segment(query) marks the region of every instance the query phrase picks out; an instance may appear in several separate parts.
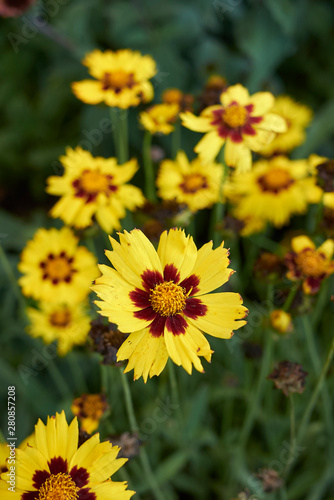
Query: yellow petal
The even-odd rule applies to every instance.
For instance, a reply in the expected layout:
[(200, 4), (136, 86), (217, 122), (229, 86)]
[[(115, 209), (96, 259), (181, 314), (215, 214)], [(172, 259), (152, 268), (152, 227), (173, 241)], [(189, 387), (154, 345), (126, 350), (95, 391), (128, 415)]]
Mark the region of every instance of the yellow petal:
[(245, 172), (250, 170), (252, 165), (252, 157), (250, 149), (243, 143), (237, 144), (231, 141), (232, 140), (227, 140), (225, 146), (224, 155), (225, 161), (227, 165), (236, 168), (238, 172)]
[(228, 87), (226, 91), (221, 94), (221, 101), (224, 106), (228, 106), (232, 101), (236, 101), (238, 104), (243, 105), (247, 105), (249, 102), (250, 97), (249, 94), (248, 90), (240, 84), (236, 84), (236, 85)]
[(317, 250), (318, 252), (323, 254), (328, 258), (326, 259), (331, 259), (333, 255), (334, 251), (334, 241), (330, 239), (327, 239)]
[(168, 231), (163, 232), (160, 238), (158, 249), (158, 253), (163, 269), (167, 264), (172, 264), (180, 274), (180, 281), (186, 278), (191, 272), (194, 266), (197, 256), (197, 249), (192, 237), (188, 235), (187, 237), (183, 230), (174, 228)]
[(197, 260), (193, 269), (192, 273), (199, 277), (200, 281), (198, 286), (199, 292), (195, 295), (202, 295), (214, 290), (227, 282), (233, 270), (227, 268), (229, 264), (228, 253), (229, 253), (227, 249), (223, 247), (223, 244), (216, 249), (212, 251), (212, 241), (203, 246), (198, 252)]
[(287, 128), (287, 123), (285, 119), (279, 115), (274, 113), (267, 113), (263, 118), (263, 119), (260, 123), (255, 126), (260, 129), (272, 131), (278, 133), (283, 133), (287, 131), (288, 127)]
[(252, 112), (252, 116), (261, 116), (267, 113), (274, 106), (275, 100), (274, 96), (269, 92), (258, 92), (250, 96), (249, 103), (254, 105), (254, 108)]
[(201, 157), (203, 163), (209, 163), (214, 161), (225, 141), (224, 139), (218, 136), (216, 130), (207, 133), (197, 144), (193, 150)]
[(189, 129), (194, 131), (197, 132), (206, 132), (211, 131), (213, 127), (210, 123), (211, 120), (212, 122), (212, 117), (198, 117), (196, 116), (192, 113), (188, 111), (187, 112), (181, 113), (179, 115), (181, 119), (182, 123), (182, 125)]
[(104, 101), (106, 93), (102, 88), (101, 82), (92, 80), (82, 80), (84, 81), (76, 82), (72, 83), (72, 89), (77, 98), (89, 104), (97, 104)]
[(302, 251), (307, 248), (314, 249), (315, 249), (315, 246), (312, 240), (307, 236), (302, 235), (300, 236), (294, 237), (291, 242), (291, 245), (294, 252), (298, 253)]

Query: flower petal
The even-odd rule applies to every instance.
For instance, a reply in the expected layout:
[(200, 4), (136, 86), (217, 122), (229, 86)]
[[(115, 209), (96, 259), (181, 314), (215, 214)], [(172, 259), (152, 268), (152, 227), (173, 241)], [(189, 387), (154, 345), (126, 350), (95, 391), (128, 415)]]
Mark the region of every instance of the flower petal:
[(197, 256), (197, 249), (192, 237), (190, 236), (186, 236), (183, 230), (174, 228), (168, 231), (164, 231), (160, 238), (158, 249), (157, 251), (163, 268), (164, 270), (166, 265), (173, 265), (176, 269), (180, 276), (179, 281), (181, 281), (190, 274), (194, 266)]
[(211, 120), (211, 117), (205, 117), (201, 116), (199, 117), (188, 111), (179, 114), (182, 122), (182, 125), (189, 129), (194, 131), (197, 132), (206, 132), (210, 131), (214, 127), (210, 124)]
[(238, 172), (245, 172), (250, 170), (252, 165), (252, 157), (250, 149), (243, 143), (237, 144), (227, 139), (225, 146), (224, 155), (225, 161), (228, 166), (236, 168)]
[(291, 242), (291, 245), (294, 252), (299, 253), (303, 251), (303, 250), (307, 248), (314, 249), (316, 248), (315, 245), (311, 239), (307, 236), (302, 235), (300, 236), (294, 237)]
[(209, 163), (214, 161), (225, 141), (225, 139), (219, 137), (216, 130), (207, 133), (197, 144), (194, 149), (194, 150), (201, 158), (204, 163)]

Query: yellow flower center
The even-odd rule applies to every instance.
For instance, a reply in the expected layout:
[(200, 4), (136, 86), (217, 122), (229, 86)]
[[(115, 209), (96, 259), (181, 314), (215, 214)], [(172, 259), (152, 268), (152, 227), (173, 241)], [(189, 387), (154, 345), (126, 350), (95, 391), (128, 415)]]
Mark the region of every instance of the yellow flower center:
[(90, 417), (90, 418), (95, 420), (100, 418), (103, 414), (106, 408), (106, 404), (105, 403), (100, 395), (87, 395), (87, 397), (83, 399), (83, 404), (82, 413), (83, 413), (85, 417)]
[(184, 176), (183, 183), (179, 186), (183, 189), (184, 192), (193, 193), (201, 189), (203, 189), (207, 187), (207, 183), (206, 179), (203, 175), (196, 173)]
[(132, 73), (128, 73), (123, 70), (119, 70), (111, 73), (105, 73), (102, 81), (103, 83), (103, 89), (106, 90), (111, 88), (118, 91), (126, 87), (130, 87), (134, 84), (133, 75)]
[(327, 268), (326, 261), (325, 257), (320, 253), (313, 249), (306, 249), (299, 253), (296, 258), (296, 263), (301, 272), (306, 276), (318, 277), (325, 273)]
[(175, 88), (170, 88), (172, 89), (168, 89), (163, 93), (162, 97), (162, 101), (168, 104), (178, 104), (182, 101), (183, 94), (179, 89)]
[(186, 296), (185, 289), (171, 281), (169, 281), (158, 285), (151, 291), (150, 298), (151, 305), (154, 311), (163, 316), (170, 316), (181, 312), (185, 308), (186, 302)]
[(233, 104), (225, 109), (223, 113), (223, 119), (225, 123), (226, 124), (231, 128), (237, 128), (242, 126), (246, 124), (248, 114), (246, 109), (244, 107), (237, 104)]
[(63, 280), (71, 275), (72, 269), (67, 257), (59, 256), (47, 260), (45, 268), (45, 272), (51, 280)]
[(294, 183), (294, 179), (291, 176), (288, 170), (282, 168), (276, 167), (278, 168), (273, 168), (269, 171), (260, 177), (259, 177), (258, 181), (264, 191), (271, 191), (276, 193), (282, 190), (287, 189), (290, 185)]
[(49, 320), (52, 325), (59, 327), (64, 327), (68, 326), (71, 321), (71, 314), (69, 310), (67, 309), (61, 309), (63, 310), (54, 311), (50, 316)]
[(63, 473), (59, 473), (55, 475), (53, 473), (42, 485), (39, 490), (38, 500), (74, 500), (78, 499), (78, 493), (79, 489), (73, 480), (70, 475)]
[(88, 170), (83, 172), (81, 179), (81, 187), (85, 192), (90, 194), (107, 191), (109, 185), (109, 181), (106, 176), (97, 170)]

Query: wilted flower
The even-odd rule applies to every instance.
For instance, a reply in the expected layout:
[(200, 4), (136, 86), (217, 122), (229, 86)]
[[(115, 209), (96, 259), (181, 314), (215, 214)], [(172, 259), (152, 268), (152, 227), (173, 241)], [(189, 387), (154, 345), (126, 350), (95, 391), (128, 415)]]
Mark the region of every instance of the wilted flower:
[(264, 492), (269, 493), (275, 491), (283, 486), (284, 482), (283, 480), (274, 469), (272, 469), (262, 468), (256, 475), (256, 477), (261, 480), (263, 490)]
[(92, 339), (94, 344), (94, 350), (103, 356), (102, 364), (106, 365), (111, 364), (118, 366), (122, 366), (123, 362), (117, 362), (117, 351), (128, 336), (128, 334), (121, 333), (113, 323), (108, 323), (106, 326), (103, 322), (101, 317), (92, 321), (89, 335)]
[(305, 372), (300, 364), (287, 361), (283, 361), (279, 363), (279, 364), (267, 378), (273, 380), (276, 388), (282, 391), (285, 396), (288, 396), (293, 393), (303, 393), (305, 384), (305, 377), (309, 374)]
[(124, 432), (120, 435), (115, 435), (109, 436), (109, 441), (115, 446), (120, 447), (120, 451), (118, 455), (119, 458), (125, 458), (129, 459), (134, 457), (138, 455), (140, 450), (140, 441), (137, 433)]

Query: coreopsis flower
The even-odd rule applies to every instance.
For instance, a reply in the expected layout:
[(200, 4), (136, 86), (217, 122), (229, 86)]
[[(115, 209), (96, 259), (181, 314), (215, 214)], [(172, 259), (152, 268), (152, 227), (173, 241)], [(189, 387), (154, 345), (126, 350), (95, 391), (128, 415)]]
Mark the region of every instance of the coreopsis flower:
[(305, 372), (300, 364), (288, 361), (283, 361), (279, 363), (279, 364), (267, 378), (274, 381), (275, 388), (282, 390), (283, 394), (288, 397), (291, 393), (303, 393), (305, 388), (305, 379), (308, 374), (309, 373)]
[[(127, 482), (115, 482), (109, 479), (128, 459), (116, 459), (120, 447), (110, 445), (112, 444), (108, 441), (100, 443), (99, 434), (95, 434), (78, 448), (78, 423), (75, 417), (68, 426), (64, 411), (54, 417), (49, 417), (45, 426), (40, 419), (35, 427), (36, 444), (28, 446), (23, 450), (16, 449), (15, 491), (2, 491), (2, 500), (57, 500), (61, 499), (72, 500), (103, 500), (110, 498), (117, 500), (129, 500), (134, 492), (127, 489)], [(7, 481), (6, 472), (1, 475), (2, 480)]]
[(152, 106), (147, 110), (140, 113), (139, 118), (141, 125), (152, 134), (159, 133), (166, 135), (170, 134), (174, 130), (174, 126), (177, 119), (178, 118), (179, 108), (178, 104), (171, 104), (164, 103), (158, 104)]
[(274, 309), (270, 314), (270, 322), (272, 327), (277, 331), (282, 334), (289, 332), (293, 329), (292, 319), (291, 315), (287, 312), (281, 309)]
[(183, 151), (179, 151), (175, 160), (166, 160), (161, 163), (157, 179), (158, 192), (160, 197), (165, 200), (175, 200), (180, 204), (186, 204), (192, 212), (209, 207), (218, 202), (219, 198), (222, 181), (222, 166), (215, 163), (204, 165), (199, 157), (190, 162)]
[(241, 174), (236, 173), (232, 176), (225, 189), (226, 196), (237, 203), (233, 214), (242, 220), (250, 217), (268, 222), (279, 228), (289, 222), (292, 215), (306, 213), (309, 203), (319, 203), (323, 191), (317, 186), (315, 177), (309, 174), (308, 160), (291, 160), (283, 156), (276, 156), (269, 160), (262, 160), (254, 164), (252, 171)]
[(85, 305), (81, 304), (42, 302), (39, 309), (31, 308), (27, 308), (27, 315), (30, 321), (30, 325), (27, 328), (28, 333), (33, 337), (41, 337), (46, 345), (56, 341), (57, 343), (58, 354), (62, 356), (66, 355), (75, 345), (83, 345), (86, 341), (90, 328), (90, 318), (85, 310)]
[(169, 88), (164, 91), (162, 95), (162, 99), (163, 103), (170, 104), (177, 104), (180, 111), (188, 111), (186, 110), (192, 111), (193, 103), (195, 98), (190, 94), (186, 94), (176, 88)]
[(302, 235), (292, 239), (291, 243), (292, 251), (287, 254), (285, 259), (289, 270), (286, 276), (293, 281), (302, 281), (304, 293), (309, 294), (315, 294), (319, 291), (322, 280), (326, 278), (334, 272), (334, 262), (332, 258), (334, 251), (334, 240), (329, 239), (324, 242), (318, 249), (308, 236)]
[(225, 145), (224, 152), (225, 163), (229, 166), (235, 167), (240, 171), (250, 170), (252, 163), (251, 151), (259, 151), (275, 137), (275, 133), (286, 132), (286, 121), (280, 116), (271, 112), (275, 101), (274, 96), (268, 92), (259, 92), (250, 96), (247, 89), (239, 84), (228, 87), (220, 96), (220, 105), (211, 106), (203, 110), (198, 117), (189, 112), (179, 114), (184, 126), (194, 131), (206, 133), (194, 149), (203, 159), (207, 163), (213, 162), (223, 145)]
[(69, 303), (73, 304), (84, 300), (89, 292), (89, 287), (93, 279), (97, 277), (99, 273), (96, 264), (96, 257), (84, 247), (78, 245), (78, 240), (69, 228), (65, 227), (59, 230), (53, 228), (48, 230), (41, 228), (36, 232), (32, 240), (28, 242), (21, 255), (21, 260), (17, 268), (23, 275), (19, 280), (23, 294), (45, 302)]
[(81, 430), (89, 434), (91, 434), (98, 428), (100, 420), (103, 415), (106, 411), (108, 407), (105, 396), (104, 394), (83, 394), (79, 397), (74, 399), (71, 406), (71, 410), (74, 416), (78, 418)]
[(277, 134), (273, 141), (260, 150), (260, 155), (269, 156), (279, 153), (286, 153), (304, 142), (306, 137), (305, 129), (309, 124), (312, 118), (313, 114), (310, 108), (295, 101), (288, 96), (277, 96), (274, 107), (272, 111), (286, 120), (287, 128), (286, 132)]
[(18, 17), (31, 7), (37, 0), (0, 0), (0, 17)]
[(60, 158), (65, 170), (63, 176), (52, 176), (47, 179), (48, 185), (46, 191), (50, 194), (62, 197), (49, 212), (55, 218), (60, 217), (67, 225), (71, 225), (77, 228), (84, 228), (91, 225), (94, 217), (103, 230), (110, 233), (115, 229), (121, 229), (120, 220), (125, 217), (127, 209), (132, 211), (144, 204), (145, 199), (140, 189), (130, 184), (126, 184), (134, 175), (138, 169), (137, 159), (133, 159), (121, 165), (117, 164), (116, 158), (93, 157), (90, 152), (79, 147), (75, 149), (67, 148), (66, 155)]
[(213, 336), (227, 339), (231, 337), (234, 329), (238, 329), (246, 323), (243, 319), (248, 311), (242, 304), (242, 297), (236, 293), (209, 293), (227, 282), (232, 272), (229, 268), (228, 251), (223, 245), (212, 251), (212, 242), (206, 244), (198, 250), (192, 238), (179, 229), (162, 232), (157, 251), (140, 230), (125, 232), (119, 235), (120, 243), (110, 238), (113, 250), (105, 252), (114, 268), (103, 265), (99, 267), (103, 274), (92, 288), (102, 300), (95, 302), (101, 309), (100, 314), (117, 324), (120, 331), (130, 334), (117, 351), (117, 360), (129, 360), (125, 372), (134, 369), (134, 380), (143, 376), (145, 382), (149, 376), (159, 375), (164, 368), (169, 356), (178, 366), (182, 365), (187, 372), (191, 374), (193, 364), (198, 371), (203, 372), (200, 355), (210, 362), (212, 353), (209, 343), (203, 334), (205, 332)]
[(87, 54), (83, 60), (83, 64), (88, 67), (89, 72), (96, 80), (86, 80), (72, 83), (72, 89), (77, 98), (88, 104), (97, 104), (103, 102), (112, 107), (116, 107), (126, 109), (132, 106), (136, 106), (143, 102), (148, 102), (152, 100), (154, 93), (152, 84), (149, 81), (157, 72), (155, 61), (148, 55), (143, 55), (138, 52), (127, 49), (115, 51), (108, 50), (104, 52), (99, 50), (95, 50)]

